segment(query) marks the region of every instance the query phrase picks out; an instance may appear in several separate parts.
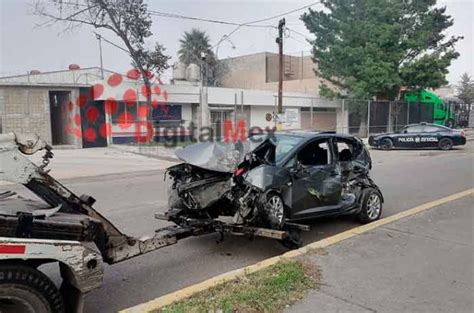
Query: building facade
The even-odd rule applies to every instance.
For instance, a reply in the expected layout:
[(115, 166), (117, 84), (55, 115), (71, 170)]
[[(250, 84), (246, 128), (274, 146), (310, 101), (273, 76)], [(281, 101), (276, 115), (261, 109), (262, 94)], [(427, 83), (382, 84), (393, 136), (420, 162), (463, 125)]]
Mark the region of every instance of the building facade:
[[(200, 87), (198, 83), (188, 84), (161, 84), (157, 79), (148, 91), (141, 80), (109, 71), (94, 68), (90, 69), (61, 71), (39, 74), (0, 78), (0, 131), (4, 133), (12, 132), (37, 133), (54, 145), (67, 145), (84, 148), (136, 142), (138, 135), (153, 133), (153, 140), (158, 141), (174, 136), (190, 136), (190, 125), (199, 130), (206, 127), (215, 134), (222, 135), (224, 121), (236, 122), (244, 120), (247, 131), (252, 127), (271, 128), (275, 127), (274, 114), (276, 113), (277, 91), (240, 88)], [(331, 130), (344, 129), (346, 121), (341, 111), (341, 103), (319, 98), (310, 93), (284, 91), (283, 96), (284, 109), (286, 117), (284, 127), (288, 129), (298, 129)], [(153, 104), (148, 107), (146, 95), (150, 92)]]
[[(278, 91), (279, 69), (279, 57), (277, 53), (264, 52), (225, 59), (222, 61), (226, 72), (221, 81), (221, 87), (238, 88), (256, 90)], [(283, 55), (283, 91), (285, 94), (294, 93), (299, 93), (309, 95), (318, 99), (321, 79), (315, 75), (316, 64), (312, 60), (310, 56), (303, 56)], [(307, 108), (302, 108), (300, 113), (301, 117), (301, 128), (305, 129), (315, 127), (319, 129), (335, 129), (337, 125), (337, 113), (335, 109), (331, 108), (320, 108), (316, 107), (311, 111)], [(285, 98), (282, 106), (286, 107)]]

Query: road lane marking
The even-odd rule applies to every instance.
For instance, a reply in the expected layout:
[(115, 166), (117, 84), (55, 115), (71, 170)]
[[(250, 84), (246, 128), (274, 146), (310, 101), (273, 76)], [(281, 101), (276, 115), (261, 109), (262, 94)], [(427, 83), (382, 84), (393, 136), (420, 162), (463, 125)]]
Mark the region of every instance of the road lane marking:
[(299, 249), (289, 251), (281, 255), (269, 258), (252, 265), (248, 266), (218, 275), (200, 283), (184, 288), (149, 301), (120, 311), (120, 313), (126, 313), (147, 312), (162, 308), (172, 303), (189, 297), (199, 292), (248, 274), (264, 269), (277, 263), (282, 260), (286, 260), (292, 258), (303, 255), (316, 249), (325, 248), (345, 240), (359, 235), (380, 227), (444, 204), (474, 194), (474, 188), (472, 188), (461, 192), (430, 202), (412, 208), (368, 224), (356, 227), (343, 232), (309, 244)]

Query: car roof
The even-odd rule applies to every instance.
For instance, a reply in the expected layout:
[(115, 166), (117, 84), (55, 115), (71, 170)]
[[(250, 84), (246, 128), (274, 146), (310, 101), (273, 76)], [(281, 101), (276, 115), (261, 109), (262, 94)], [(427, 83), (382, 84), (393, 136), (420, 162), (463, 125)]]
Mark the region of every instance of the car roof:
[(307, 139), (311, 138), (324, 137), (336, 137), (351, 138), (355, 138), (355, 136), (349, 134), (337, 133), (333, 131), (323, 131), (307, 130), (309, 131), (301, 130), (288, 130), (284, 131), (276, 131), (275, 134), (278, 135), (278, 134), (305, 138)]
[(431, 123), (421, 122), (422, 123), (419, 123), (409, 124), (404, 127), (415, 126), (432, 126), (444, 128), (447, 128), (441, 125)]

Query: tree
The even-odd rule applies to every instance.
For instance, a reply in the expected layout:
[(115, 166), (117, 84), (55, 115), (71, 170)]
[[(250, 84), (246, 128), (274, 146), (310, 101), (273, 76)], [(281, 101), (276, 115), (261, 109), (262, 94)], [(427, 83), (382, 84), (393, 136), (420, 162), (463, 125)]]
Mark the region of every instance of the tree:
[[(453, 36), (447, 39), (444, 31), (453, 24), (452, 18), (445, 13), (446, 7), (435, 7), (436, 0), (411, 1), (393, 0), (322, 0), (324, 10), (316, 11), (311, 9), (301, 17), (307, 28), (316, 38), (310, 42), (313, 46), (313, 60), (317, 65), (316, 74), (329, 82), (321, 84), (320, 93), (324, 96), (337, 96), (342, 90), (351, 97), (361, 99), (371, 99), (375, 97), (390, 100), (399, 97), (400, 87), (404, 86), (410, 89), (437, 88), (447, 83), (445, 76), (452, 61), (460, 55), (455, 51), (454, 44), (463, 37)], [(366, 106), (356, 106), (352, 109), (360, 116), (361, 124), (366, 122)]]
[[(210, 44), (210, 39), (207, 33), (198, 29), (193, 28), (190, 32), (184, 32), (183, 37), (179, 40), (180, 44), (180, 48), (178, 51), (179, 60), (187, 66), (192, 63), (203, 67), (204, 81), (206, 85), (216, 86), (219, 82), (219, 78), (222, 73), (222, 67), (217, 60)], [(205, 55), (205, 60), (201, 61), (201, 54)]]
[[(145, 39), (150, 37), (152, 33), (150, 29), (152, 22), (146, 4), (141, 0), (78, 0), (74, 2), (68, 2), (60, 0), (55, 0), (51, 3), (37, 2), (35, 6), (34, 14), (48, 18), (48, 23), (62, 22), (66, 23), (66, 29), (71, 29), (83, 25), (89, 25), (96, 29), (101, 29), (109, 31), (116, 35), (123, 43), (132, 59), (132, 63), (140, 72), (145, 85), (150, 88), (149, 70), (153, 70), (159, 74), (168, 67), (167, 61), (170, 57), (163, 55), (164, 47), (157, 43), (152, 51), (145, 48)], [(147, 104), (151, 106), (151, 94), (147, 93)]]
[(465, 104), (474, 104), (474, 82), (471, 77), (468, 73), (464, 73), (461, 77), (457, 87), (457, 92), (458, 90), (457, 97)]
[[(139, 59), (143, 60), (142, 61), (143, 67), (146, 71), (155, 73), (160, 74), (169, 67), (168, 62), (171, 57), (164, 54), (165, 49), (164, 46), (156, 42), (153, 50), (144, 50), (138, 51)], [(138, 69), (137, 64), (133, 60), (131, 65)]]

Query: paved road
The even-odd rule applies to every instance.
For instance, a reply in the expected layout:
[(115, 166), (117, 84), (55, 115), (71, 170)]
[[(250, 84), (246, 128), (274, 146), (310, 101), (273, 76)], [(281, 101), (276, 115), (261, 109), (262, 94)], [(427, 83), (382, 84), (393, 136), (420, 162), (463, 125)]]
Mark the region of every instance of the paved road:
[[(189, 238), (177, 244), (125, 262), (106, 267), (105, 280), (102, 288), (87, 294), (85, 312), (111, 312), (141, 303), (224, 272), (254, 263), (260, 260), (283, 253), (285, 249), (276, 241), (261, 239), (249, 240), (243, 237), (233, 237), (219, 244), (215, 243), (216, 235), (210, 235), (199, 238)], [(473, 187), (474, 167), (472, 155), (474, 147), (472, 142), (467, 146), (448, 152), (432, 150), (402, 151), (371, 151), (374, 164), (372, 176), (381, 188), (385, 197), (384, 216), (388, 216), (417, 205)], [(163, 171), (153, 171), (63, 180), (65, 184), (79, 194), (86, 193), (93, 195), (97, 200), (96, 207), (121, 228), (124, 232), (134, 235), (152, 234), (155, 228), (165, 226), (166, 222), (153, 220), (153, 215), (158, 208), (165, 205), (167, 183), (163, 181)], [(308, 243), (359, 225), (350, 218), (345, 218), (320, 220), (312, 224), (312, 230), (304, 235), (304, 240)]]

